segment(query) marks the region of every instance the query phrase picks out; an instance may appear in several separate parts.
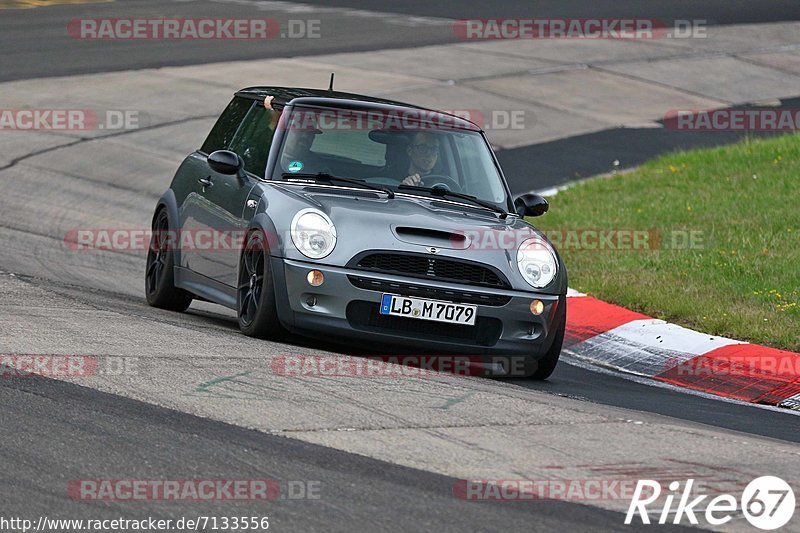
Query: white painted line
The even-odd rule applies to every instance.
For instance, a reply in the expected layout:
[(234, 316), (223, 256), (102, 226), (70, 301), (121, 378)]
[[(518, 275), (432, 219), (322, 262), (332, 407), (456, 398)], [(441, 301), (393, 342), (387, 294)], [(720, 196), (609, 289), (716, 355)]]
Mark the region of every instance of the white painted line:
[(727, 345), (744, 343), (730, 339), (719, 337), (714, 337), (656, 319), (648, 319), (633, 321), (586, 340), (571, 347), (571, 351), (582, 359), (595, 361), (605, 366), (644, 376), (654, 376), (697, 356)]
[(800, 415), (800, 394), (796, 395), (786, 399), (779, 403), (779, 406), (783, 408), (787, 408), (798, 411)]

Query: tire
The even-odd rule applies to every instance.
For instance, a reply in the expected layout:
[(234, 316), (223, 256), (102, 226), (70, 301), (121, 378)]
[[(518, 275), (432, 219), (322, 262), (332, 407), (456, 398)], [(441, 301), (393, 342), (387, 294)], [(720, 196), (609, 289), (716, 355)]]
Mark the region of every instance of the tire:
[(263, 232), (253, 230), (246, 238), (240, 261), (237, 288), (237, 313), (240, 329), (246, 336), (276, 341), (283, 340), (289, 334), (279, 321), (275, 297), (269, 250)]
[(156, 214), (153, 224), (153, 230), (147, 256), (145, 275), (145, 293), (148, 304), (154, 307), (181, 312), (185, 311), (192, 302), (193, 297), (188, 291), (174, 287), (174, 254), (172, 248), (175, 239), (168, 239), (169, 223), (167, 214), (165, 209), (160, 209)]
[(557, 330), (551, 346), (543, 357), (537, 361), (536, 368), (530, 377), (535, 380), (545, 380), (552, 374), (556, 367), (559, 360), (565, 334), (566, 320), (566, 299), (559, 306), (561, 309), (557, 311), (558, 315), (557, 319), (560, 323)]

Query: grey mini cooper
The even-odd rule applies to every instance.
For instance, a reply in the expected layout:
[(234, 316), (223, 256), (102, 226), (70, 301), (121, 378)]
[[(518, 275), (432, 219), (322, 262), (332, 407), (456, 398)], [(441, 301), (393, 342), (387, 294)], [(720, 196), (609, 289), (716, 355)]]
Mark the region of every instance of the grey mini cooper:
[(329, 90), (255, 86), (237, 92), (202, 145), (182, 162), (170, 186), (156, 204), (146, 270), (146, 295), (149, 305), (184, 312), (195, 298), (235, 309), (243, 334), (280, 341), (289, 332), (346, 342), (379, 354), (411, 350), (417, 353), (470, 356), (470, 365), (489, 375), (523, 375), (546, 379), (557, 365), (565, 330), (567, 277), (562, 259), (545, 236), (522, 218), (545, 214), (549, 204), (533, 193), (513, 199), (496, 158), (480, 126), (458, 116), (392, 101)]

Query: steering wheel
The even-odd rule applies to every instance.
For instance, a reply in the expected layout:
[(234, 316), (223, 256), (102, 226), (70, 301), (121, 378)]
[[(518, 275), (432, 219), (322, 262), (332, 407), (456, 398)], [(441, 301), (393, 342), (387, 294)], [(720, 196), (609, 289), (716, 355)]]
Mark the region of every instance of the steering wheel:
[(442, 188), (448, 191), (455, 192), (461, 192), (462, 188), (452, 177), (440, 174), (430, 174), (422, 178), (424, 186), (432, 188)]

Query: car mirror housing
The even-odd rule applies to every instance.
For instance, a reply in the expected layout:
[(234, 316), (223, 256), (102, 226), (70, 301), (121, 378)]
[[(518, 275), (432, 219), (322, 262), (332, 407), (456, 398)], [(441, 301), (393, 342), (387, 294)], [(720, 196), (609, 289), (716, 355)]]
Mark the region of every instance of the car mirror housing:
[(528, 193), (520, 196), (514, 200), (515, 209), (517, 214), (522, 217), (527, 216), (536, 217), (545, 214), (549, 208), (549, 202), (543, 197), (541, 195)]
[(243, 161), (236, 153), (228, 150), (218, 150), (213, 152), (208, 156), (207, 163), (212, 170), (218, 173), (228, 175), (235, 175), (239, 174), (243, 167)]

